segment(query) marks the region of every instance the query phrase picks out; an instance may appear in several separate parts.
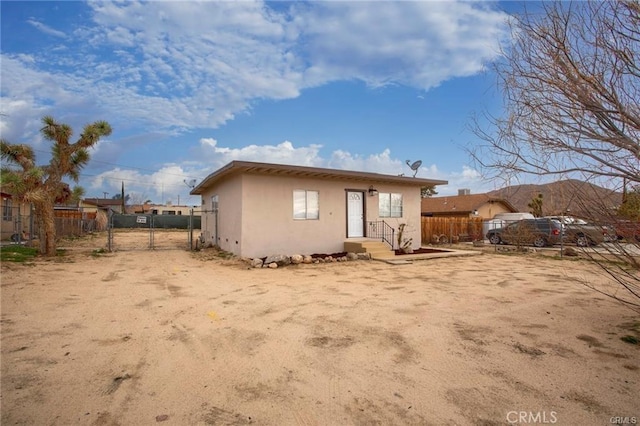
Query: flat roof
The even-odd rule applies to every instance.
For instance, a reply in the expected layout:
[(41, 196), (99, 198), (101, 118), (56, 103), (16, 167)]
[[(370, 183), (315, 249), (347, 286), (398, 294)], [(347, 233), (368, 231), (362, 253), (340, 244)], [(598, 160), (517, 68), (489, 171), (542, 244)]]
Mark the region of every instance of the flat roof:
[(230, 176), (240, 174), (252, 174), (308, 178), (315, 178), (331, 180), (345, 180), (357, 182), (400, 184), (414, 186), (446, 185), (449, 181), (430, 179), (426, 179), (396, 175), (388, 175), (376, 173), (334, 169), (276, 164), (244, 161), (233, 161), (212, 173), (190, 191), (190, 195), (201, 195), (205, 189), (224, 178)]

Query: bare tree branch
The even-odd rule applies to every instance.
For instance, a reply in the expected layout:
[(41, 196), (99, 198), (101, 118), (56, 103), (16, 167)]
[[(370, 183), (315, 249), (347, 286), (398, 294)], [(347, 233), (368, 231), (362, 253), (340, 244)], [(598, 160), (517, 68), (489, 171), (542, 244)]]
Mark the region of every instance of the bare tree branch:
[[(636, 0), (618, 1), (546, 2), (534, 13), (525, 12), (511, 21), (513, 42), (503, 50), (503, 59), (495, 64), (494, 68), (504, 100), (504, 113), (500, 116), (483, 115), (474, 121), (473, 130), (481, 143), (469, 148), (469, 152), (485, 176), (515, 178), (528, 175), (614, 182), (620, 188), (640, 184), (640, 2)], [(601, 266), (613, 287), (604, 287), (591, 283), (586, 283), (592, 288), (615, 299), (640, 312), (640, 240), (640, 235), (632, 232), (596, 251), (585, 251), (586, 255)], [(620, 214), (625, 209), (612, 207), (577, 188), (571, 199), (584, 204), (589, 221), (613, 228), (628, 227), (640, 229), (639, 221)]]

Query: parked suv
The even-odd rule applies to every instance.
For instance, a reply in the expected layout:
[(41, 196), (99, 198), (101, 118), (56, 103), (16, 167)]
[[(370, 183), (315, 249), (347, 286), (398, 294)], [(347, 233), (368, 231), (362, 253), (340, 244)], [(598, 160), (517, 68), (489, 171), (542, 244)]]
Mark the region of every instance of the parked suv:
[(542, 247), (560, 243), (562, 238), (562, 225), (556, 221), (544, 218), (536, 219), (525, 219), (510, 224), (502, 228), (492, 229), (487, 232), (486, 237), (493, 244), (531, 244), (537, 247)]

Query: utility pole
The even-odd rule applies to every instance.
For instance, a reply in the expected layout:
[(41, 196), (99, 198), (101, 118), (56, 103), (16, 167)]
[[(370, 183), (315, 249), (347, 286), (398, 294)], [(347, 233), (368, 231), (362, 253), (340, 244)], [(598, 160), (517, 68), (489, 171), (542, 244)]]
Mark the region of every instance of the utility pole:
[(121, 199), (121, 213), (124, 214), (126, 213), (125, 200), (124, 183), (122, 180)]

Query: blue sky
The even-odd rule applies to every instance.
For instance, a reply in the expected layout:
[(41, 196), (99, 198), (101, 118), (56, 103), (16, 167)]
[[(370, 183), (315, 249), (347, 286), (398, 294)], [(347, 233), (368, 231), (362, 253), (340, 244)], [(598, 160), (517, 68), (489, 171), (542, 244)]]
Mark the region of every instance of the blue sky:
[(135, 200), (198, 205), (200, 199), (190, 196), (186, 181), (199, 180), (231, 160), (246, 160), (408, 175), (412, 173), (405, 161), (423, 160), (418, 177), (448, 180), (450, 185), (437, 187), (440, 195), (451, 195), (466, 187), (477, 193), (501, 187), (502, 182), (486, 182), (475, 169), (464, 147), (479, 142), (470, 129), (471, 117), (484, 111), (500, 113), (501, 99), (488, 66), (499, 58), (500, 47), (510, 42), (506, 10), (517, 8), (517, 3), (437, 1), (350, 2), (111, 2), (21, 2), (1, 2), (1, 76), (0, 129), (2, 138), (14, 143), (28, 143), (35, 147), (39, 163), (48, 162), (50, 146), (39, 134), (40, 120), (46, 114), (72, 126), (78, 135), (85, 124), (101, 119), (110, 122), (114, 132), (91, 150), (91, 163), (83, 170), (79, 184), (85, 188), (87, 198), (119, 195), (122, 183)]

